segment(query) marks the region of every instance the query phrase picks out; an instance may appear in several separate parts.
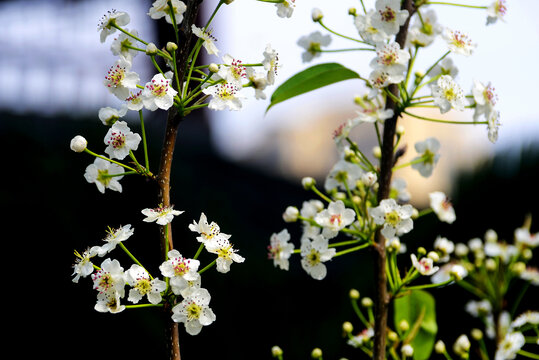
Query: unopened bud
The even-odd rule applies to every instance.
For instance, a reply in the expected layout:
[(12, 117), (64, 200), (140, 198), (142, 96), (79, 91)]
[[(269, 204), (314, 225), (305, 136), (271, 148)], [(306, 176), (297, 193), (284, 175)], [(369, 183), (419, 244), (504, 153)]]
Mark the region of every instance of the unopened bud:
[(364, 297), (361, 302), (361, 305), (366, 308), (372, 307), (373, 306), (373, 302), (371, 298), (367, 297)]
[(323, 14), (321, 10), (318, 8), (313, 8), (312, 13), (312, 19), (314, 22), (318, 22), (323, 18)]
[(348, 14), (354, 16), (356, 16), (357, 12), (356, 8), (352, 7), (351, 6), (348, 10)]
[(303, 177), (301, 181), (302, 185), (304, 188), (304, 189), (308, 190), (312, 189), (312, 188), (316, 183), (315, 179), (311, 177)]
[(282, 349), (278, 346), (273, 346), (271, 350), (273, 358), (274, 357), (275, 357), (283, 355), (283, 353)]
[(413, 354), (414, 350), (412, 346), (408, 344), (402, 346), (401, 350), (402, 354), (406, 357), (411, 357)]
[(495, 271), (497, 267), (497, 264), (495, 260), (491, 258), (487, 258), (484, 263), (485, 264), (485, 268), (489, 271)]
[(71, 150), (73, 150), (75, 152), (82, 152), (86, 149), (87, 145), (87, 140), (83, 137), (79, 135), (77, 135), (71, 140), (70, 145)]
[(411, 218), (413, 219), (417, 219), (419, 216), (419, 212), (415, 207), (414, 209), (413, 207), (412, 212)]
[(491, 229), (490, 229), (486, 231), (485, 236), (485, 241), (488, 242), (495, 242), (498, 240), (498, 236), (495, 230)]
[(445, 353), (446, 351), (445, 343), (441, 340), (438, 340), (435, 344), (434, 349), (436, 353), (441, 354)]
[(148, 45), (146, 47), (146, 54), (149, 55), (154, 55), (158, 53), (158, 50), (155, 44), (153, 43), (148, 43)]
[(173, 52), (178, 49), (177, 43), (176, 45), (174, 42), (167, 42), (166, 46), (166, 50), (170, 52)]
[(511, 270), (516, 274), (519, 275), (526, 270), (526, 264), (523, 262), (519, 262), (521, 261), (515, 263), (511, 266)]
[(211, 63), (208, 68), (210, 72), (215, 73), (217, 73), (219, 70), (219, 66), (217, 64), (213, 63)]
[(475, 328), (471, 330), (471, 335), (474, 340), (478, 341), (482, 339), (483, 337), (483, 333), (480, 329), (476, 328)]
[(400, 136), (404, 135), (405, 131), (405, 130), (404, 126), (400, 125), (399, 124), (396, 128), (396, 134)]
[(370, 171), (362, 175), (361, 180), (363, 183), (364, 184), (369, 187), (373, 186), (376, 182), (377, 181), (377, 177), (376, 173)]
[(345, 333), (351, 333), (353, 331), (353, 327), (352, 323), (351, 323), (347, 321), (343, 323), (342, 328)]
[(374, 146), (372, 152), (374, 157), (378, 159), (381, 158), (382, 152), (381, 153), (381, 148), (378, 146)]
[(430, 251), (427, 255), (427, 257), (431, 259), (435, 262), (438, 262), (440, 258), (437, 252), (433, 251)]
[(322, 357), (322, 350), (319, 348), (314, 348), (311, 353), (311, 357), (314, 359), (318, 359)]
[(398, 341), (399, 337), (397, 333), (393, 331), (389, 331), (387, 335), (388, 340), (392, 342), (394, 342)]
[(404, 319), (400, 321), (398, 325), (400, 330), (403, 332), (405, 332), (409, 330), (409, 324), (407, 320)]
[(419, 256), (420, 257), (426, 255), (427, 252), (425, 248), (423, 247), (419, 247), (417, 250), (417, 252)]
[(297, 221), (299, 215), (299, 211), (296, 207), (292, 206), (288, 206), (282, 216), (283, 216), (283, 220), (286, 222), (293, 222)]
[(356, 300), (360, 298), (360, 294), (359, 291), (355, 289), (351, 289), (349, 292), (349, 297), (354, 300)]
[(223, 2), (224, 3), (228, 5), (232, 3), (234, 0), (222, 0)]

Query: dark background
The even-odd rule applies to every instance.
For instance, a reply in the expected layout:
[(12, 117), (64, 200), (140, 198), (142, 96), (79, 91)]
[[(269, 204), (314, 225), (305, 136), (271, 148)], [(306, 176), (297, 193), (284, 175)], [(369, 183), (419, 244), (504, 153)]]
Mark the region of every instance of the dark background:
[[(154, 309), (132, 310), (113, 315), (94, 312), (95, 296), (89, 277), (74, 285), (71, 280), (74, 252), (100, 243), (108, 226), (132, 225), (136, 232), (125, 244), (152, 272), (158, 274), (160, 259), (156, 225), (142, 222), (141, 208), (156, 206), (157, 191), (152, 183), (135, 176), (122, 179), (123, 193), (108, 191), (103, 195), (82, 177), (86, 166), (93, 161), (91, 155), (73, 153), (69, 148), (70, 139), (80, 133), (88, 139), (90, 149), (100, 149), (105, 130), (97, 118), (87, 119), (27, 117), (1, 113), (0, 140), (4, 156), (4, 175), (0, 198), (8, 216), (4, 218), (4, 257), (10, 260), (4, 270), (9, 286), (4, 288), (4, 303), (17, 312), (9, 322), (14, 345), (21, 351), (62, 358), (72, 356), (81, 359), (148, 358), (165, 360), (161, 313)], [(181, 350), (184, 358), (269, 359), (271, 346), (281, 345), (287, 359), (308, 358), (312, 347), (322, 347), (327, 359), (356, 358), (360, 354), (347, 345), (341, 333), (342, 321), (352, 321), (360, 331), (360, 324), (354, 316), (347, 295), (350, 288), (356, 288), (365, 296), (372, 296), (372, 264), (369, 252), (350, 254), (328, 263), (328, 276), (322, 281), (314, 281), (301, 268), (298, 256), (292, 259), (289, 273), (275, 268), (266, 253), (270, 235), (287, 226), (299, 248), (299, 224), (285, 224), (280, 218), (285, 207), (312, 198), (301, 186), (222, 159), (214, 151), (210, 143), (205, 119), (194, 117), (182, 122), (174, 160), (172, 197), (175, 208), (187, 211), (173, 221), (175, 246), (186, 256), (193, 256), (198, 244), (187, 226), (204, 211), (210, 221), (216, 221), (247, 260), (242, 264), (233, 264), (230, 274), (208, 271), (203, 277), (203, 285), (212, 295), (211, 306), (218, 319), (196, 336), (186, 335), (181, 324)], [(537, 217), (537, 150), (530, 147), (499, 155), (470, 173), (460, 175), (453, 198), (458, 220), (452, 225), (437, 222), (432, 215), (417, 222), (412, 236), (402, 238), (411, 250), (420, 245), (428, 247), (438, 234), (457, 242), (480, 236), (491, 227), (511, 242), (513, 230), (521, 225), (527, 212)], [(462, 309), (469, 297), (457, 287), (431, 291), (437, 298), (440, 335), (449, 344), (474, 322)], [(156, 169), (165, 119), (157, 114), (146, 122), (152, 170)], [(525, 305), (536, 307), (537, 289), (530, 287)], [(125, 269), (131, 263), (120, 252), (115, 253)], [(200, 259), (204, 265), (212, 260), (203, 253)]]

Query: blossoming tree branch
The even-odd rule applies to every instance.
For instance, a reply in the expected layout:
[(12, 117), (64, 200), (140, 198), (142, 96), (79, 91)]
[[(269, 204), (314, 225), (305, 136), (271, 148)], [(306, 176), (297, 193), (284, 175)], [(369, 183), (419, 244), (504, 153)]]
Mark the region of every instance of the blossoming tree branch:
[[(192, 112), (206, 108), (213, 110), (241, 110), (243, 98), (251, 96), (257, 99), (266, 99), (265, 89), (274, 83), (278, 53), (269, 44), (260, 49), (261, 57), (253, 62), (244, 62), (218, 49), (211, 27), (214, 17), (233, 0), (216, 1), (210, 17), (201, 24), (195, 23), (202, 1), (156, 0), (146, 14), (157, 21), (167, 21), (176, 41), (159, 44), (159, 39), (150, 41), (135, 29), (129, 27), (130, 15), (122, 11), (110, 10), (100, 20), (98, 30), (101, 43), (109, 42), (112, 55), (110, 69), (104, 74), (103, 89), (122, 102), (121, 108), (104, 107), (99, 110), (98, 117), (104, 130), (104, 151), (97, 150), (98, 144), (89, 144), (81, 134), (71, 140), (71, 150), (88, 154), (95, 159), (86, 169), (84, 177), (88, 183), (95, 184), (99, 192), (111, 191), (122, 192), (121, 181), (130, 176), (141, 176), (156, 182), (159, 189), (155, 204), (141, 204), (141, 218), (132, 221), (154, 222), (160, 228), (160, 237), (150, 246), (160, 246), (163, 261), (157, 270), (144, 265), (144, 259), (128, 249), (127, 240), (136, 235), (132, 224), (107, 229), (101, 242), (82, 251), (75, 250), (76, 260), (73, 275), (73, 283), (89, 276), (96, 292), (95, 311), (117, 313), (134, 308), (149, 307), (160, 307), (169, 315), (170, 325), (166, 332), (170, 346), (171, 359), (180, 359), (180, 332), (177, 324), (182, 323), (188, 335), (196, 335), (217, 319), (210, 306), (211, 292), (202, 286), (200, 275), (213, 268), (219, 273), (229, 273), (232, 263), (243, 263), (244, 259), (233, 246), (230, 235), (222, 232), (218, 224), (211, 220), (203, 213), (187, 227), (194, 233), (193, 240), (200, 243), (198, 251), (188, 256), (174, 244), (172, 234), (174, 219), (186, 211), (175, 210), (172, 202), (170, 177), (179, 124)], [(144, 116), (155, 111), (167, 111), (167, 120), (159, 164), (150, 164)], [(155, 75), (150, 79), (143, 80), (135, 70), (137, 58), (148, 55), (155, 69)], [(129, 112), (136, 112), (140, 121), (141, 134), (133, 132), (128, 123), (121, 119)], [(133, 263), (127, 267), (111, 256), (114, 251), (124, 251)], [(200, 64), (204, 52), (215, 61), (208, 64)]]
[[(290, 258), (296, 254), (301, 256), (301, 267), (314, 279), (321, 280), (326, 277), (330, 260), (369, 248), (376, 262), (373, 272), (375, 287), (374, 297), (361, 297), (356, 290), (350, 291), (351, 305), (356, 313), (362, 330), (354, 334), (354, 325), (348, 321), (343, 324), (343, 330), (349, 337), (349, 344), (372, 359), (430, 359), (433, 351), (446, 358), (514, 359), (517, 355), (537, 359), (539, 355), (529, 344), (538, 344), (539, 312), (522, 310), (518, 307), (529, 285), (539, 286), (539, 271), (528, 264), (539, 241), (536, 235), (530, 232), (531, 220), (527, 219), (515, 232), (513, 241), (509, 243), (499, 238), (494, 230), (487, 231), (483, 239), (475, 238), (466, 243), (456, 243), (439, 234), (431, 248), (408, 249), (401, 239), (403, 235), (411, 236), (421, 218), (434, 213), (440, 221), (452, 224), (456, 218), (455, 210), (448, 197), (441, 191), (429, 193), (430, 209), (417, 210), (410, 203), (405, 179), (393, 178), (394, 171), (406, 167), (416, 169), (421, 177), (430, 177), (439, 161), (441, 144), (436, 138), (430, 137), (415, 144), (416, 157), (405, 164), (401, 160), (407, 148), (400, 145), (405, 130), (398, 122), (403, 117), (453, 126), (483, 125), (492, 144), (497, 140), (500, 115), (496, 108), (497, 94), (490, 82), (475, 79), (468, 94), (457, 81), (458, 68), (453, 64), (453, 57), (471, 57), (476, 46), (469, 35), (454, 28), (454, 24), (445, 27), (437, 22), (436, 9), (449, 6), (459, 7), (463, 11), (486, 11), (486, 26), (504, 20), (507, 8), (504, 0), (477, 5), (421, 0), (377, 0), (372, 2), (360, 1), (361, 8), (348, 10), (358, 33), (342, 34), (325, 22), (322, 10), (312, 9), (312, 19), (321, 29), (299, 38), (297, 45), (304, 49), (301, 60), (308, 62), (326, 53), (351, 52), (370, 57), (370, 68), (365, 75), (337, 63), (322, 63), (309, 67), (293, 76), (276, 89), (271, 98), (268, 110), (281, 102), (316, 89), (346, 80), (356, 79), (364, 83), (365, 94), (354, 99), (358, 107), (357, 116), (346, 121), (334, 131), (334, 137), (340, 159), (330, 171), (321, 190), (312, 177), (305, 177), (301, 184), (316, 197), (299, 207), (289, 206), (282, 215), (285, 222), (299, 222), (303, 229), (299, 248), (295, 247), (286, 228), (270, 237), (269, 256), (277, 267), (288, 271)], [(454, 284), (466, 289), (472, 297), (465, 310), (484, 321), (484, 329), (472, 329), (455, 340), (452, 351), (446, 349), (444, 341), (437, 338), (435, 300), (426, 290)], [(373, 150), (374, 160), (350, 137), (351, 130), (359, 126), (374, 126), (378, 144)], [(442, 114), (474, 110), (470, 121), (426, 117), (419, 111), (423, 108), (435, 108)], [(437, 55), (426, 51), (435, 40), (445, 42), (446, 51)], [(350, 48), (330, 49), (332, 36), (350, 41)], [(427, 69), (415, 69), (416, 60), (421, 56), (432, 59)], [(272, 349), (275, 357), (283, 359), (284, 351), (277, 346)], [(316, 347), (311, 354), (313, 358), (322, 359), (322, 350)], [(509, 296), (509, 289), (520, 294), (515, 298)], [(389, 320), (390, 309), (394, 314), (394, 325)], [(477, 342), (472, 348), (468, 335)], [(284, 1), (293, 7), (295, 1)], [(430, 284), (423, 280), (430, 276)]]

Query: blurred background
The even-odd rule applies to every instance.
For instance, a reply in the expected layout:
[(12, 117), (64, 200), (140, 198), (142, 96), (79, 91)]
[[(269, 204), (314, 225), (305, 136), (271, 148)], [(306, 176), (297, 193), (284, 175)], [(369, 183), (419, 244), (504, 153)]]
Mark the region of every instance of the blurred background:
[[(105, 73), (115, 60), (110, 50), (111, 37), (102, 45), (96, 28), (101, 15), (112, 8), (130, 13), (129, 29), (136, 29), (142, 38), (155, 42), (170, 30), (164, 20), (154, 21), (146, 15), (152, 1), (103, 0), (0, 1), (0, 78), (4, 84), (0, 94), (0, 142), (6, 163), (0, 200), (8, 215), (3, 217), (5, 253), (16, 281), (15, 294), (6, 289), (9, 305), (14, 303), (18, 313), (9, 322), (11, 343), (24, 353), (89, 358), (165, 358), (159, 311), (146, 310), (127, 311), (117, 315), (100, 314), (93, 310), (95, 294), (88, 279), (72, 284), (73, 251), (99, 244), (108, 226), (132, 225), (136, 232), (127, 246), (154, 270), (159, 264), (159, 248), (147, 246), (157, 238), (157, 226), (142, 222), (140, 209), (155, 206), (157, 191), (152, 184), (136, 177), (122, 179), (123, 194), (108, 191), (103, 195), (82, 177), (91, 157), (70, 151), (69, 140), (79, 133), (88, 139), (90, 149), (100, 152), (105, 131), (96, 114), (101, 107), (120, 105), (101, 83)], [(210, 290), (217, 321), (194, 338), (181, 331), (184, 358), (220, 356), (226, 359), (271, 358), (270, 347), (278, 343), (285, 351), (286, 358), (308, 358), (312, 347), (322, 347), (328, 359), (357, 356), (341, 335), (341, 322), (355, 320), (346, 295), (351, 287), (372, 297), (370, 254), (352, 254), (330, 263), (327, 279), (315, 281), (302, 271), (298, 258), (292, 258), (289, 273), (274, 268), (265, 251), (271, 235), (285, 227), (280, 215), (286, 207), (313, 198), (300, 187), (300, 178), (311, 175), (321, 183), (338, 156), (332, 140), (333, 130), (356, 113), (353, 97), (366, 93), (360, 82), (347, 81), (287, 101), (265, 113), (268, 101), (248, 99), (240, 112), (201, 111), (182, 122), (175, 157), (172, 194), (175, 208), (187, 211), (175, 221), (175, 243), (184, 255), (195, 254), (197, 243), (187, 226), (203, 212), (222, 227), (247, 261), (233, 265), (230, 274), (211, 273), (204, 277), (204, 286)], [(527, 212), (537, 218), (537, 196), (539, 112), (536, 105), (537, 72), (533, 68), (539, 52), (539, 27), (533, 15), (539, 11), (539, 3), (533, 0), (510, 3), (506, 21), (485, 27), (486, 13), (482, 10), (459, 10), (448, 6), (438, 8), (439, 23), (452, 27), (458, 11), (460, 21), (455, 27), (468, 33), (479, 45), (473, 57), (451, 57), (460, 70), (457, 80), (464, 89), (471, 89), (474, 79), (495, 85), (502, 124), (497, 144), (490, 143), (484, 126), (452, 126), (402, 119), (408, 151), (403, 160), (415, 158), (414, 143), (433, 135), (441, 141), (441, 157), (433, 176), (426, 180), (414, 171), (400, 170), (395, 176), (406, 179), (414, 206), (425, 207), (428, 191), (442, 190), (452, 197), (458, 220), (451, 226), (426, 218), (407, 242), (412, 247), (431, 243), (438, 234), (458, 242), (482, 235), (493, 226), (503, 238), (511, 240), (513, 230), (521, 225)], [(298, 1), (292, 19), (278, 18), (273, 5), (252, 0), (238, 0), (223, 8), (213, 25), (219, 49), (247, 63), (261, 62), (266, 43), (279, 51), (277, 86), (297, 71), (316, 63), (337, 61), (367, 76), (370, 56), (345, 53), (325, 54), (309, 64), (302, 63), (297, 38), (320, 29), (309, 17), (313, 6), (323, 10), (325, 23), (338, 32), (357, 35), (348, 7), (360, 7), (359, 1), (339, 1), (339, 7), (322, 0)], [(455, 340), (460, 330), (443, 323), (454, 323), (454, 312), (468, 325), (474, 320), (462, 311), (467, 298), (452, 296), (449, 305), (447, 288), (434, 291), (441, 308), (451, 307), (452, 312), (440, 311), (441, 334)], [(156, 170), (165, 122), (165, 112), (145, 113), (151, 162)], [(145, 82), (154, 74), (149, 61), (141, 54), (134, 59), (134, 69)], [(373, 146), (372, 133), (359, 126), (352, 135), (367, 154)], [(418, 69), (426, 68), (446, 49), (436, 44), (417, 63)], [(217, 2), (205, 0), (200, 22), (205, 20)], [(330, 48), (345, 48), (351, 45), (334, 37)], [(293, 225), (287, 227), (298, 243), (300, 228)], [(138, 117), (127, 114), (133, 130), (138, 130)], [(472, 113), (452, 114), (451, 119), (469, 119)], [(306, 318), (318, 323), (317, 328), (303, 322)], [(537, 290), (527, 298), (537, 299)], [(219, 62), (217, 56), (204, 61)], [(266, 91), (269, 98), (275, 87)]]

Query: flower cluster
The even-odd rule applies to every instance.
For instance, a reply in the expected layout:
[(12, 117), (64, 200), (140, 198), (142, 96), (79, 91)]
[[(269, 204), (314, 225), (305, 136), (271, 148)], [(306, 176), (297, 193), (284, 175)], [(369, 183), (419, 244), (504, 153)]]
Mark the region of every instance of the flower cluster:
[[(197, 238), (202, 242), (199, 250), (193, 258), (187, 258), (175, 249), (169, 250), (166, 258), (159, 268), (163, 280), (150, 274), (125, 246), (125, 241), (135, 234), (131, 224), (108, 230), (103, 245), (91, 247), (82, 253), (75, 252), (77, 258), (73, 274), (73, 282), (78, 283), (80, 279), (90, 276), (97, 294), (95, 310), (101, 312), (119, 313), (132, 305), (125, 305), (122, 301), (127, 295), (127, 301), (133, 304), (137, 304), (145, 299), (152, 305), (159, 305), (166, 301), (175, 304), (172, 308), (172, 320), (183, 323), (188, 334), (195, 335), (201, 331), (202, 327), (211, 324), (216, 317), (209, 305), (211, 297), (207, 289), (201, 287), (201, 274), (215, 264), (218, 272), (225, 273), (229, 271), (232, 262), (242, 263), (245, 259), (240, 256), (229, 241), (230, 235), (219, 232), (219, 226), (215, 223), (208, 224), (205, 215), (201, 214), (199, 222), (194, 222), (188, 227), (201, 236)], [(170, 224), (175, 217), (183, 213), (170, 207), (144, 208), (141, 213), (146, 216), (142, 221), (151, 222), (164, 226)], [(106, 257), (99, 266), (94, 264), (95, 260), (107, 256), (118, 247), (125, 251), (134, 262), (126, 271), (118, 260)], [(203, 269), (199, 269), (201, 262), (197, 259), (204, 247), (210, 253), (218, 256)]]

